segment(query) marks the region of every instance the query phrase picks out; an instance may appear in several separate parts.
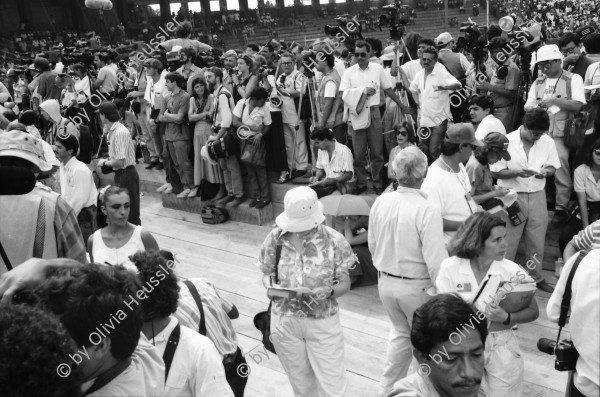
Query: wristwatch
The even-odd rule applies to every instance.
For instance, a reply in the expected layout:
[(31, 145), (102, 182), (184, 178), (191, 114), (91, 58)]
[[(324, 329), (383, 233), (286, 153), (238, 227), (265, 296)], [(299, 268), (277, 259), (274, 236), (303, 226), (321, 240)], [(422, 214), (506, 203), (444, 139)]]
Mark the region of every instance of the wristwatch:
[(511, 321), (511, 313), (508, 313), (508, 317), (507, 318), (502, 324), (506, 325), (510, 325)]

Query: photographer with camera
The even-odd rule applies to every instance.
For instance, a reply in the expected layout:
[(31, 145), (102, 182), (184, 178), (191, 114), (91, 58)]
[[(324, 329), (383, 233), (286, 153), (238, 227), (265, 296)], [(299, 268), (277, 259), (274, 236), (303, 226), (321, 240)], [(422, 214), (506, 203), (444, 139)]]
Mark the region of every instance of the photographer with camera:
[(538, 340), (538, 348), (547, 354), (556, 355), (555, 369), (561, 371), (569, 371), (569, 381), (566, 392), (566, 397), (598, 397), (600, 393), (600, 336), (597, 328), (600, 323), (600, 272), (598, 268), (600, 261), (600, 249), (594, 249), (585, 255), (581, 253), (570, 258), (564, 267), (553, 294), (548, 302), (547, 309), (548, 319), (553, 322), (558, 322), (562, 329), (564, 325), (570, 308), (569, 328), (572, 341), (566, 340), (560, 341), (560, 331), (556, 341), (544, 338)]
[(341, 98), (337, 93), (341, 82), (341, 78), (339, 74), (335, 69), (335, 62), (333, 54), (328, 54), (323, 51), (321, 51), (316, 54), (317, 70), (322, 74), (317, 95), (320, 113), (315, 127), (325, 127), (332, 130), (333, 139), (343, 144), (347, 141), (345, 124), (343, 122), (343, 104)]

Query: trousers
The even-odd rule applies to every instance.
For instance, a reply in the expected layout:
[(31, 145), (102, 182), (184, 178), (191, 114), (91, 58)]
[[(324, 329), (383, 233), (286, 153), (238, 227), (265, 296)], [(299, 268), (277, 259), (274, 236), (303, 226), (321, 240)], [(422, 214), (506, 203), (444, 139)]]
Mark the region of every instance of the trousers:
[(167, 150), (174, 169), (178, 174), (182, 184), (186, 188), (194, 188), (194, 179), (192, 163), (190, 157), (191, 141), (182, 140), (180, 141), (167, 141)]
[(230, 196), (234, 196), (240, 198), (244, 196), (242, 175), (240, 166), (236, 156), (233, 155), (226, 158), (219, 159), (219, 164), (223, 170), (223, 174), (227, 191)]
[(556, 195), (555, 204), (556, 210), (566, 210), (570, 199), (573, 183), (571, 176), (571, 168), (569, 162), (569, 154), (570, 150), (565, 146), (563, 137), (553, 137), (554, 142), (556, 147), (561, 165), (561, 168), (557, 169), (554, 176), (555, 176)]
[(379, 387), (379, 396), (387, 396), (392, 389), (394, 384), (406, 376), (412, 359), (412, 347), (410, 337), (410, 333), (414, 311), (423, 304), (427, 302), (431, 297), (426, 291), (433, 286), (432, 280), (409, 280), (392, 277), (381, 273), (378, 282), (379, 295), (385, 309), (392, 323), (388, 339), (388, 344), (384, 368)]
[(348, 131), (351, 137), (354, 151), (354, 169), (357, 180), (357, 188), (365, 187), (367, 183), (367, 173), (366, 169), (367, 159), (367, 149), (369, 150), (370, 164), (374, 187), (382, 187), (381, 171), (383, 167), (384, 161), (383, 153), (384, 149), (384, 145), (381, 115), (379, 107), (370, 107), (370, 114), (371, 118), (369, 128), (355, 130), (349, 123)]
[(157, 161), (159, 156), (154, 139), (156, 132), (157, 125), (152, 121), (148, 119), (146, 112), (146, 106), (142, 104), (140, 113), (138, 117), (139, 122), (142, 133), (142, 140), (145, 144), (150, 154), (151, 161)]
[(488, 376), (488, 395), (491, 397), (502, 397), (509, 396), (518, 397), (523, 395), (524, 381), (524, 364), (517, 338), (512, 330), (503, 330), (505, 331), (492, 332), (488, 334), (488, 338), (485, 345), (485, 366)]
[(305, 138), (304, 123), (300, 121), (298, 130), (297, 131), (294, 124), (283, 124), (283, 129), (288, 166), (290, 171), (295, 170), (306, 170), (308, 165), (308, 152)]

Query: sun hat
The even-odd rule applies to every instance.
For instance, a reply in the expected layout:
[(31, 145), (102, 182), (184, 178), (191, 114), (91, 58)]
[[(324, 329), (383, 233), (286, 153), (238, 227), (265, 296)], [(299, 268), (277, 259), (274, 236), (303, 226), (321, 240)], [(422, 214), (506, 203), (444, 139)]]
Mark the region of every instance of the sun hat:
[(509, 141), (507, 137), (499, 132), (490, 132), (484, 137), (483, 142), (486, 146), (498, 149), (501, 156), (503, 160), (508, 161), (512, 158), (508, 152)]
[(459, 144), (471, 144), (477, 146), (484, 146), (484, 143), (480, 141), (475, 138), (475, 129), (471, 123), (457, 123), (448, 127), (445, 140), (450, 143)]
[(451, 34), (447, 32), (444, 32), (437, 36), (437, 37), (435, 40), (437, 46), (442, 46), (448, 44), (451, 40), (452, 42), (453, 38)]
[(536, 63), (538, 63), (550, 60), (562, 60), (563, 58), (562, 54), (560, 51), (558, 46), (554, 44), (550, 45), (545, 45), (538, 49), (536, 53)]
[(40, 141), (36, 138), (22, 131), (15, 130), (6, 132), (0, 133), (0, 157), (16, 157), (27, 161), (33, 164), (42, 172), (50, 171), (53, 166), (45, 161), (44, 150)]
[(287, 232), (300, 232), (307, 231), (315, 227), (324, 222), (325, 218), (322, 205), (318, 200), (316, 192), (312, 189), (306, 186), (292, 188), (286, 194), (284, 198), (284, 212), (276, 218), (276, 223), (278, 227)]

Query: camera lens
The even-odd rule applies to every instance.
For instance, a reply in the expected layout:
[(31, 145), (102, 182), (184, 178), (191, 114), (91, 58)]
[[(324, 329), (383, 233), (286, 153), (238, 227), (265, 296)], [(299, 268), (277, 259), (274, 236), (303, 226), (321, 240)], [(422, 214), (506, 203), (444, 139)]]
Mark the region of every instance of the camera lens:
[(540, 338), (538, 341), (537, 346), (538, 350), (542, 352), (550, 355), (554, 355), (555, 353), (556, 342), (550, 339), (546, 338)]

